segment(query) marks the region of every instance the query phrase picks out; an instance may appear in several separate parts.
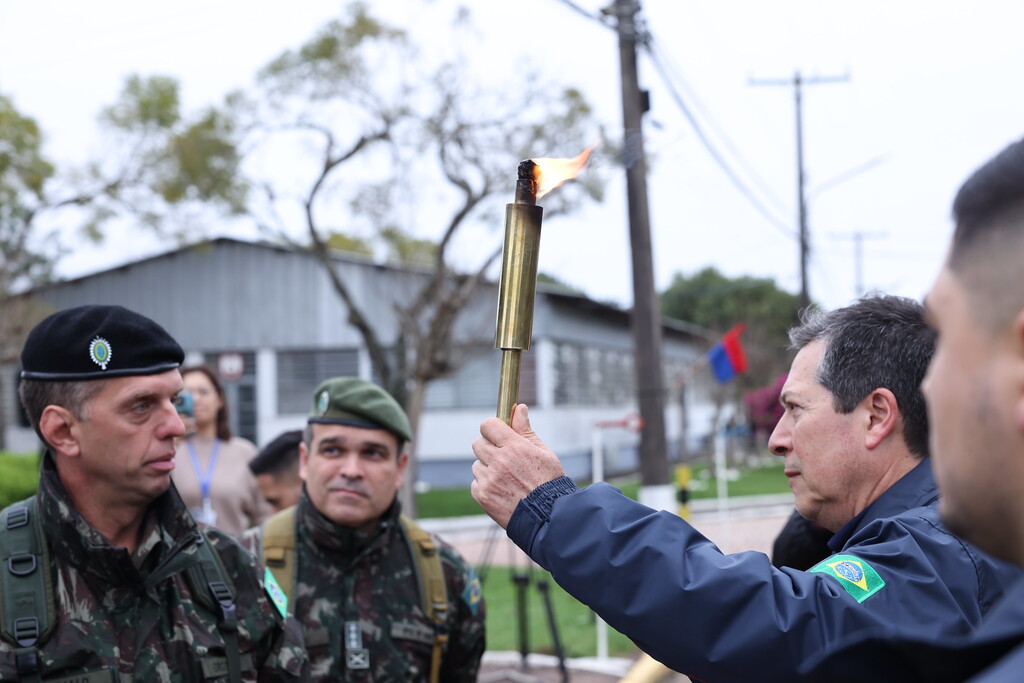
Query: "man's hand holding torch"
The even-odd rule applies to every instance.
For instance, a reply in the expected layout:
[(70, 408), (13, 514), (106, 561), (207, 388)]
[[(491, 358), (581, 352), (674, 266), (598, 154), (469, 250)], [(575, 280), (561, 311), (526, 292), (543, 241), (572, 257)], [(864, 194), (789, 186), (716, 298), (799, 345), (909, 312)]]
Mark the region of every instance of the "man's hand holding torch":
[(475, 440), (472, 447), (477, 460), (472, 467), (474, 478), (471, 487), (472, 498), (503, 528), (507, 528), (509, 520), (520, 501), (540, 485), (564, 475), (564, 470), (555, 453), (545, 445), (532, 429), (526, 405), (520, 404), (514, 408), (511, 427), (498, 418), (487, 418), (480, 426), (481, 437)]

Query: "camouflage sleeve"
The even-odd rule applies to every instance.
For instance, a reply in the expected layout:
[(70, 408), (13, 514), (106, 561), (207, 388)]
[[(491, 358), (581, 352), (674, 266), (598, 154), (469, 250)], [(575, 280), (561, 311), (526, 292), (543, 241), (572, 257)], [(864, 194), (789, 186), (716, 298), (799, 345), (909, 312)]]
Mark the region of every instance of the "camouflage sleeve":
[(209, 535), (235, 587), (240, 636), (252, 644), (254, 661), (257, 669), (257, 680), (261, 683), (286, 683), (309, 680), (310, 669), (299, 623), (292, 617), (286, 617), (273, 596), (273, 586), (269, 586), (265, 580), (265, 571), (250, 553), (245, 550), (234, 540), (223, 534)]
[(258, 560), (261, 553), (262, 537), (263, 527), (258, 525), (242, 532), (237, 538), (238, 543), (249, 553)]
[(485, 631), (485, 607), (480, 582), (473, 567), (465, 561), (453, 547), (435, 537), (439, 542), (449, 597), (449, 618), (450, 638), (442, 665), (440, 680), (467, 683), (476, 681), (481, 660), (486, 646)]

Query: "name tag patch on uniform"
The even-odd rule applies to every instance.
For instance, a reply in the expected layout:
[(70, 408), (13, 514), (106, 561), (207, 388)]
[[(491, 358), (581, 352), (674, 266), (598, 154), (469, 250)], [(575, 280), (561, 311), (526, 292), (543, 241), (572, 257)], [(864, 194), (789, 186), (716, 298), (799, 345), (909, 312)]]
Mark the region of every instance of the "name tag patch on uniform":
[(876, 571), (865, 561), (853, 555), (835, 555), (821, 562), (808, 571), (823, 573), (836, 579), (845, 590), (860, 603), (884, 588), (886, 584)]
[(288, 598), (276, 580), (271, 570), (267, 568), (264, 575), (264, 584), (267, 595), (276, 607), (283, 618), (287, 615)]
[(414, 641), (428, 644), (432, 644), (434, 640), (434, 630), (429, 626), (408, 620), (400, 620), (392, 623), (390, 630), (390, 634), (392, 638)]
[[(208, 679), (213, 678), (221, 678), (229, 674), (229, 669), (227, 657), (211, 656), (201, 658), (200, 662), (204, 678)], [(240, 656), (240, 667), (242, 671), (250, 671), (254, 670), (252, 656), (249, 652)]]
[(47, 683), (114, 683), (115, 679), (113, 669), (109, 667), (104, 667), (103, 669), (90, 671), (66, 676), (46, 679)]

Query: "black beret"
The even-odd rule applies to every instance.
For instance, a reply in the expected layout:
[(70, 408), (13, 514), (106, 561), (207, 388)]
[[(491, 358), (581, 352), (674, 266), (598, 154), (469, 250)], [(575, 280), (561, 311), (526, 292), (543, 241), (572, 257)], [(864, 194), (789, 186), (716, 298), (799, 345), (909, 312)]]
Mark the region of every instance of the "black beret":
[(412, 437), (411, 428), (407, 415), (398, 402), (386, 391), (374, 383), (352, 377), (340, 377), (326, 380), (319, 385), (313, 394), (313, 405), (309, 423), (343, 424), (371, 429), (383, 429), (391, 432), (404, 441), (410, 441)]
[(173, 338), (158, 324), (146, 317), (120, 306), (89, 305), (63, 310), (46, 317), (29, 334), (21, 355), (22, 378), (40, 381), (74, 381), (154, 374), (177, 368), (184, 359), (183, 350)]

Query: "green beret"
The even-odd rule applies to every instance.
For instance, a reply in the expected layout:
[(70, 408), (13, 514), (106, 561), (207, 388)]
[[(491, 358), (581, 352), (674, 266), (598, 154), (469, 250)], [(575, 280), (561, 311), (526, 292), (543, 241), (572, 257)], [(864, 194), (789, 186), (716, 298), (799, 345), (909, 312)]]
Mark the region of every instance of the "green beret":
[(76, 381), (156, 374), (177, 368), (185, 358), (182, 348), (161, 326), (144, 316), (120, 306), (88, 305), (63, 310), (46, 317), (28, 335), (21, 356), (21, 378), (40, 381)]
[(383, 429), (391, 432), (404, 441), (412, 441), (411, 427), (406, 413), (395, 399), (387, 392), (376, 384), (355, 377), (337, 377), (322, 382), (314, 392), (312, 411), (308, 423), (342, 424), (371, 429)]

